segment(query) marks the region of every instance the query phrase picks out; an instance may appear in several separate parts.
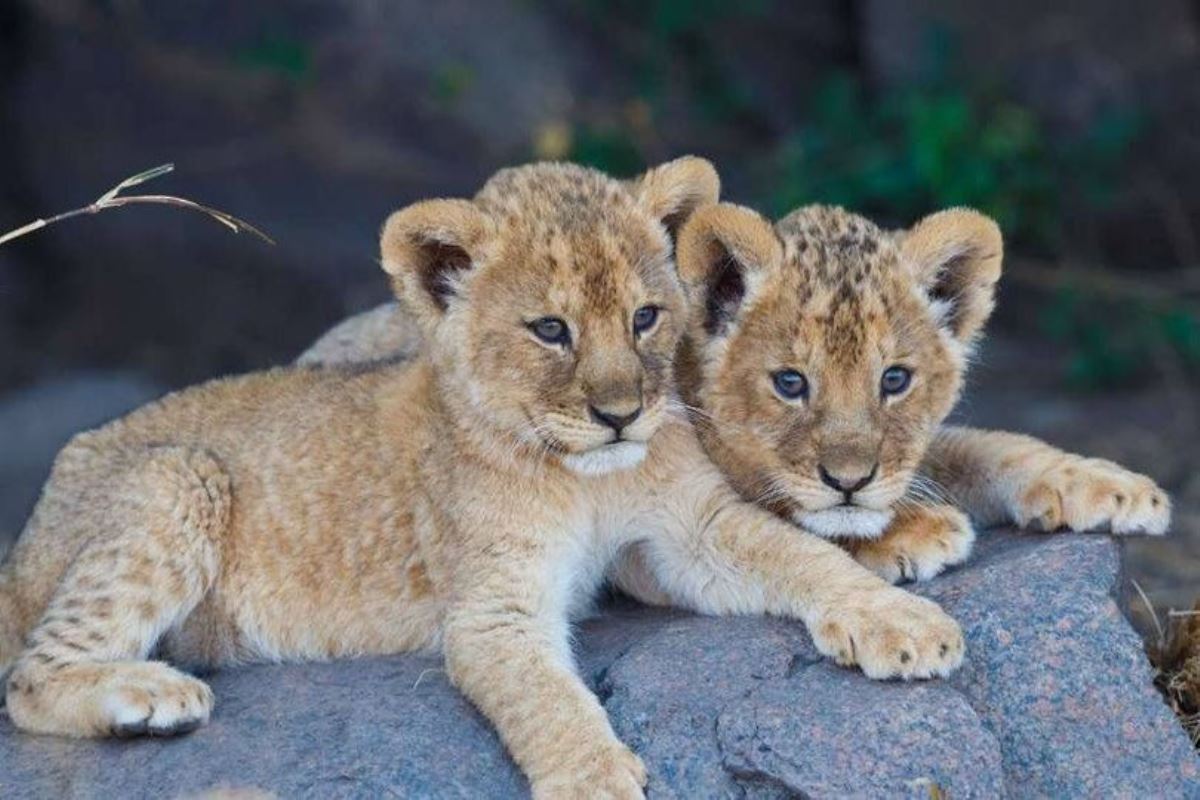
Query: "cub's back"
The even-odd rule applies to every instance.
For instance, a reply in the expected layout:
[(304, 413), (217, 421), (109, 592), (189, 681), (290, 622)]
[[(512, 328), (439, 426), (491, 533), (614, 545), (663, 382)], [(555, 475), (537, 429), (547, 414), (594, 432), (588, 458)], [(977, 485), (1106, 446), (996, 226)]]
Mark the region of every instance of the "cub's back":
[(232, 482), (236, 517), (242, 524), (270, 514), (273, 527), (315, 505), (347, 507), (385, 494), (402, 495), (410, 489), (413, 458), (421, 446), (427, 376), (419, 363), (383, 365), (367, 369), (292, 367), (220, 379), (172, 393), (96, 430), (76, 436), (68, 448), (86, 448), (103, 462), (118, 463), (154, 446), (173, 445), (200, 448), (213, 455)]

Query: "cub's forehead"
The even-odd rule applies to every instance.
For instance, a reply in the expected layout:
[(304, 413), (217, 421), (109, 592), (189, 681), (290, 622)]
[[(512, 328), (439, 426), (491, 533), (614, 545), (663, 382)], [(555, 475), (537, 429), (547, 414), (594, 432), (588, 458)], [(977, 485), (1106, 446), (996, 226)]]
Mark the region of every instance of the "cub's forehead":
[(532, 282), (523, 288), (539, 294), (568, 292), (586, 299), (589, 304), (611, 305), (633, 284), (657, 285), (675, 281), (670, 259), (670, 242), (662, 227), (640, 207), (625, 185), (595, 170), (568, 164), (536, 164), (501, 171), (490, 180), (476, 197), (476, 202), (497, 225), (502, 255), (500, 266), (506, 273), (518, 272)]
[(866, 219), (836, 207), (810, 206), (794, 212), (778, 222), (775, 228), (784, 245), (785, 256), (774, 303), (768, 313), (778, 324), (788, 323), (784, 338), (800, 349), (818, 348), (831, 351), (826, 355), (856, 362), (875, 349), (903, 343), (921, 333), (922, 327), (912, 319), (922, 312), (912, 306), (911, 282), (906, 276), (894, 235)]
[(538, 163), (499, 171), (479, 192), (475, 200), (498, 225), (503, 235), (532, 248), (548, 248), (559, 242), (585, 246), (603, 243), (632, 265), (644, 260), (662, 260), (670, 255), (670, 243), (661, 226), (640, 207), (625, 184), (596, 170), (572, 164)]
[(797, 210), (777, 223), (777, 231), (784, 244), (786, 267), (815, 290), (843, 290), (876, 291), (882, 288), (887, 277), (894, 277), (899, 267), (899, 254), (893, 235), (881, 229), (869, 220), (836, 207), (810, 206)]

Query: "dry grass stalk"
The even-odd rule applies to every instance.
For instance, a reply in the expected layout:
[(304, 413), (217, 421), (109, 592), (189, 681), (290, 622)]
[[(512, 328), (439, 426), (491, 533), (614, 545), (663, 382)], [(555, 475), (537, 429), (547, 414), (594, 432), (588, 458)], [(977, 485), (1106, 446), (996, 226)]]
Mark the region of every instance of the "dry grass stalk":
[(1148, 641), (1145, 647), (1156, 672), (1155, 683), (1196, 747), (1200, 747), (1200, 599), (1191, 611), (1168, 611), (1165, 627), (1140, 587), (1134, 582), (1154, 621), (1158, 636), (1157, 641)]
[(245, 231), (270, 244), (274, 244), (274, 240), (256, 227), (227, 213), (184, 198), (167, 195), (120, 195), (122, 191), (174, 171), (174, 164), (164, 164), (137, 174), (122, 181), (89, 205), (46, 218), (40, 219), (6, 233), (0, 236), (0, 245), (4, 244), (52, 224), (77, 216), (98, 213), (103, 210), (138, 204), (152, 204), (172, 206), (201, 212), (237, 233)]

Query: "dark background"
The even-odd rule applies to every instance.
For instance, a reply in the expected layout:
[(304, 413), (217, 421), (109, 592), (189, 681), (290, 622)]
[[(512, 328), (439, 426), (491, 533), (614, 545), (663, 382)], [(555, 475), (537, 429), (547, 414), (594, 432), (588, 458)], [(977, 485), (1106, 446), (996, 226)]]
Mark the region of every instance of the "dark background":
[(1190, 604), (1200, 568), (1200, 391), (1200, 3), (1186, 0), (1040, 2), (963, 0), (772, 1), (562, 0), (259, 3), (13, 0), (0, 6), (0, 232), (87, 203), (121, 179), (158, 163), (176, 162), (178, 171), (139, 190), (178, 194), (227, 210), (263, 228), (279, 242), (273, 248), (184, 211), (144, 206), (75, 219), (0, 247), (0, 545), (19, 531), (54, 451), (68, 435), (169, 389), (214, 376), (288, 361), (337, 319), (387, 298), (375, 260), (377, 228), (388, 212), (421, 196), (470, 194), (498, 167), (537, 158), (572, 158), (621, 174), (685, 153), (702, 154), (719, 164), (729, 198), (777, 214), (808, 201), (839, 202), (895, 226), (947, 205), (972, 204), (999, 218), (1010, 243), (1000, 308), (960, 413), (972, 422), (1031, 431), (1067, 447), (1115, 458), (1157, 477), (1176, 497), (1176, 526), (1169, 541), (1131, 543), (1131, 573), (1161, 606)]

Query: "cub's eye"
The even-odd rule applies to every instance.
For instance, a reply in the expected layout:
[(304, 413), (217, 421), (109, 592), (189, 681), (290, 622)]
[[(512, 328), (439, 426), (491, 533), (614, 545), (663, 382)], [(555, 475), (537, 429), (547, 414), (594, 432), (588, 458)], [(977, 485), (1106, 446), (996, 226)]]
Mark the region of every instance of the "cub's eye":
[(771, 373), (774, 386), (779, 395), (787, 399), (795, 399), (807, 396), (809, 387), (808, 382), (804, 375), (795, 370), (787, 369)]
[(881, 391), (884, 396), (892, 396), (897, 395), (905, 391), (911, 383), (912, 373), (909, 369), (896, 365), (886, 369), (881, 378)]
[(636, 310), (633, 316), (633, 330), (635, 334), (640, 334), (645, 332), (654, 326), (658, 318), (659, 312), (659, 308), (652, 305), (647, 305)]
[(548, 344), (567, 346), (570, 342), (570, 334), (568, 326), (562, 319), (555, 317), (544, 317), (528, 323), (528, 327), (539, 339)]

